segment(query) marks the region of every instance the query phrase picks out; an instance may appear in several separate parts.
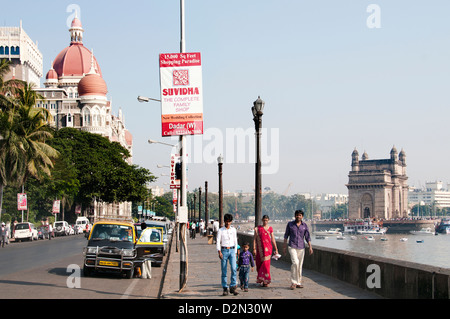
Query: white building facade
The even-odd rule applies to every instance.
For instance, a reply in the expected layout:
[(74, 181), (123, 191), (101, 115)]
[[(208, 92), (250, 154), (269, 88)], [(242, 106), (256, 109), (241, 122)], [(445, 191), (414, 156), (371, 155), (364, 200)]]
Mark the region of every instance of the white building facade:
[(447, 183), (447, 188), (444, 188), (444, 183), (441, 181), (437, 181), (433, 182), (427, 182), (424, 189), (413, 189), (409, 191), (408, 196), (408, 202), (411, 207), (418, 204), (423, 205), (431, 205), (435, 204), (437, 207), (444, 208), (450, 207), (450, 195), (449, 186)]
[(38, 47), (38, 42), (34, 43), (22, 27), (22, 22), (20, 22), (20, 27), (0, 27), (0, 59), (7, 59), (12, 63), (10, 72), (5, 76), (5, 80), (17, 79), (25, 81), (29, 83), (33, 83), (36, 87), (40, 87), (40, 80), (43, 75), (43, 56)]

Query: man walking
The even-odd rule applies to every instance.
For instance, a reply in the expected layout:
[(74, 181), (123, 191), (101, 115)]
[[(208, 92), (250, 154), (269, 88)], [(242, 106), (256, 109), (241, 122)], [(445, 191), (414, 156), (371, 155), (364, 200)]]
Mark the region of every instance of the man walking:
[[(302, 270), (305, 247), (305, 239), (309, 247), (310, 256), (313, 252), (308, 226), (303, 221), (304, 212), (301, 210), (295, 210), (295, 220), (288, 223), (286, 229), (284, 236), (284, 244), (283, 251), (285, 255), (288, 247), (289, 254), (291, 258), (291, 284), (290, 289), (303, 288), (302, 281)], [(288, 243), (288, 237), (289, 239), (289, 246)]]
[(0, 243), (2, 247), (4, 247), (6, 239), (6, 228), (5, 223), (2, 223), (0, 227)]
[(237, 284), (237, 274), (236, 251), (238, 243), (237, 240), (237, 233), (235, 228), (230, 226), (233, 219), (232, 214), (225, 214), (224, 219), (224, 226), (219, 229), (217, 236), (217, 241), (216, 245), (218, 252), (219, 257), (221, 260), (221, 282), (224, 296), (228, 295), (227, 272), (227, 264), (229, 261), (231, 270), (230, 287), (230, 294), (239, 295), (236, 288)]

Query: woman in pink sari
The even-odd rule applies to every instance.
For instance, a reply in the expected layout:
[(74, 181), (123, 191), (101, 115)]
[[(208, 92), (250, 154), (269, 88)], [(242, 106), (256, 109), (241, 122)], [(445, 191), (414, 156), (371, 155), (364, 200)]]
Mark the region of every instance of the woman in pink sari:
[(278, 251), (272, 227), (268, 225), (269, 217), (265, 214), (262, 219), (263, 224), (255, 228), (254, 233), (254, 242), (253, 244), (257, 270), (257, 283), (260, 283), (262, 287), (267, 287), (271, 283), (270, 268), (270, 262), (272, 255), (272, 244), (275, 249), (275, 254), (278, 254)]

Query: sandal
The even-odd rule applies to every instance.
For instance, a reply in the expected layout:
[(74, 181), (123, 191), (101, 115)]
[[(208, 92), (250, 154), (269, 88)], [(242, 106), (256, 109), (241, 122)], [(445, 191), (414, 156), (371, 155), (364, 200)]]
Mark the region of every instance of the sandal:
[(296, 284), (291, 284), (290, 289), (293, 290), (296, 288)]

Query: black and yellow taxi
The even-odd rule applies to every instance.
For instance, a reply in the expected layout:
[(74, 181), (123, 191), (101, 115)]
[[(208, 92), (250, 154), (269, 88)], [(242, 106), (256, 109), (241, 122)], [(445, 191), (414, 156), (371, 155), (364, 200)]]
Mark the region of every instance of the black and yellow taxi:
[(84, 249), (84, 264), (83, 268), (85, 276), (89, 276), (96, 272), (112, 272), (124, 274), (128, 278), (132, 278), (134, 273), (136, 253), (135, 245), (136, 241), (136, 232), (133, 223), (112, 221), (101, 221), (94, 224), (90, 232), (87, 236), (88, 240), (88, 244)]
[(151, 264), (160, 267), (163, 261), (164, 251), (164, 231), (162, 227), (146, 227), (141, 230), (140, 235), (135, 245), (136, 251), (137, 256), (135, 261), (137, 265), (141, 264), (144, 260), (149, 260), (153, 263)]

